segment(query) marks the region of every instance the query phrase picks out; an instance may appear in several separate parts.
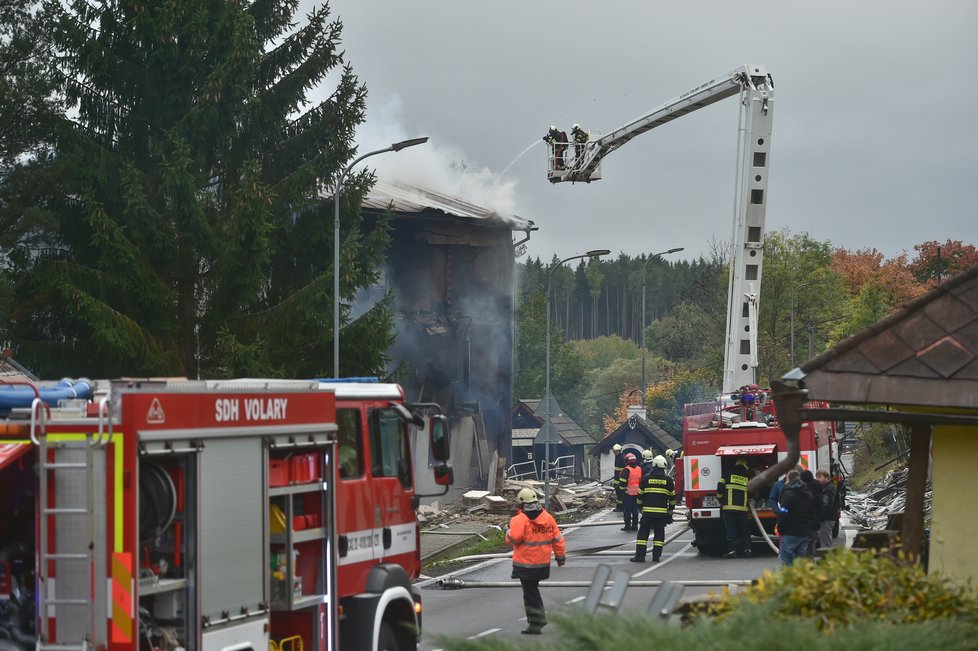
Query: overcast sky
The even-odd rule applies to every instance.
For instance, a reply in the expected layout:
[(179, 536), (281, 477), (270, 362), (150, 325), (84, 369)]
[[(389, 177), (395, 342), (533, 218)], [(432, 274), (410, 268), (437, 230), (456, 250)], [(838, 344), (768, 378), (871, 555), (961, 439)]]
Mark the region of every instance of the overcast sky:
[(603, 180), (588, 184), (550, 184), (546, 177), (546, 148), (541, 139), (551, 123), (569, 132), (574, 122), (589, 130), (608, 133), (703, 82), (745, 64), (764, 64), (776, 83), (766, 230), (786, 229), (851, 249), (876, 248), (891, 258), (923, 241), (955, 239), (978, 244), (978, 1), (861, 0), (698, 2), (538, 0), (331, 0), (331, 9), (344, 22), (343, 41), (346, 58), (368, 89), (368, 118), (358, 134), (361, 154), (407, 137), (430, 136), (429, 144), (368, 159), (381, 178), (416, 183), (531, 220), (539, 227), (528, 244), (530, 255), (547, 261), (601, 247), (632, 256), (682, 246), (687, 260), (708, 254), (712, 241), (728, 243), (732, 232), (738, 114), (737, 99), (730, 98), (638, 137), (603, 160)]

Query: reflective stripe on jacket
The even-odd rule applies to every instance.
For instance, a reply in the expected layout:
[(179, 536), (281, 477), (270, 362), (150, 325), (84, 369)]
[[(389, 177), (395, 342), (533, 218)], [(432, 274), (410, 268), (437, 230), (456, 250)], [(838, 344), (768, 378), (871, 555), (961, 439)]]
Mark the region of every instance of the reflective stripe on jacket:
[(639, 489), (642, 476), (642, 471), (640, 467), (636, 465), (634, 466), (626, 466), (623, 472), (623, 477), (625, 480), (625, 488), (627, 495), (636, 496), (639, 494)]
[(675, 505), (675, 487), (673, 479), (665, 475), (665, 471), (660, 468), (654, 468), (651, 473), (642, 479), (639, 500), (642, 506), (642, 512), (657, 515), (666, 516), (672, 511)]
[(534, 519), (529, 518), (522, 510), (511, 519), (509, 529), (505, 541), (513, 547), (513, 555), (512, 559), (514, 567), (534, 569), (539, 568), (550, 568), (551, 551), (558, 561), (564, 561), (566, 553), (566, 543), (555, 520), (547, 511), (543, 511)]
[(748, 499), (747, 487), (748, 481), (747, 470), (741, 466), (736, 466), (730, 470), (719, 480), (717, 488), (717, 496), (721, 503), (724, 510), (743, 511), (748, 511)]

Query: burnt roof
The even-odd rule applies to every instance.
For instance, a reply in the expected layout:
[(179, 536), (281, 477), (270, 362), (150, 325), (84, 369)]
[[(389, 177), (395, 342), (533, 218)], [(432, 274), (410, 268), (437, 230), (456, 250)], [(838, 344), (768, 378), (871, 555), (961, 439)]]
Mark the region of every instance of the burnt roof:
[(812, 359), (783, 377), (787, 380), (800, 380), (812, 398), (845, 403), (891, 404), (929, 406), (948, 408), (978, 408), (978, 265), (975, 265), (904, 305), (885, 318)]
[(363, 202), (363, 209), (368, 210), (384, 211), (393, 203), (395, 212), (404, 215), (425, 215), (435, 217), (451, 217), (506, 224), (513, 230), (525, 231), (534, 227), (534, 222), (515, 215), (502, 214), (493, 209), (475, 204), (460, 198), (432, 190), (404, 183), (378, 180), (368, 193)]

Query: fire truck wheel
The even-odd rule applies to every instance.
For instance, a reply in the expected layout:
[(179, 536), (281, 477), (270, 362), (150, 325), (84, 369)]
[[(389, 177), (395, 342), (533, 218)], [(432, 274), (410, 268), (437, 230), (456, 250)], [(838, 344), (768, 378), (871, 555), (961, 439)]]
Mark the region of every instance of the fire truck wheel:
[(380, 651), (398, 651), (398, 644), (397, 637), (392, 626), (386, 621), (381, 624), (379, 633), (377, 650)]

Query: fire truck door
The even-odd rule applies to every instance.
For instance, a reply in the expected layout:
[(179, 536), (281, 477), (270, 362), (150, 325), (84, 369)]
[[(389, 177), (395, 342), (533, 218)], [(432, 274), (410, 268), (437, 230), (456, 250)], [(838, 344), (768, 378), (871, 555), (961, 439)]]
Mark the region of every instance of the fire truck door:
[(263, 441), (258, 437), (221, 438), (209, 439), (201, 454), (200, 531), (201, 615), (213, 624), (227, 621), (230, 614), (254, 613), (266, 599), (264, 595), (265, 575), (265, 545), (263, 505)]
[(375, 518), (380, 535), (380, 543), (375, 549), (375, 559), (400, 563), (410, 570), (412, 557), (416, 547), (416, 521), (411, 500), (414, 492), (408, 427), (395, 410), (388, 408), (374, 408), (369, 412), (371, 472), (373, 477)]

